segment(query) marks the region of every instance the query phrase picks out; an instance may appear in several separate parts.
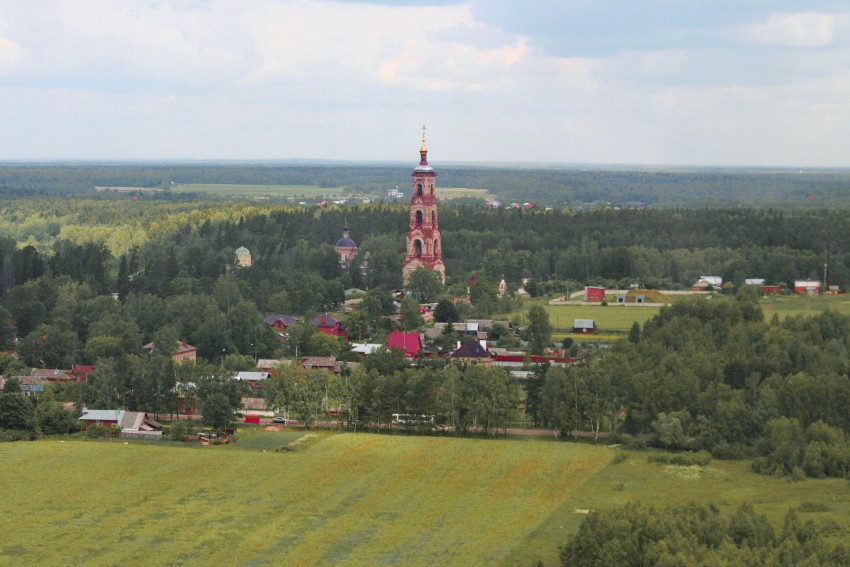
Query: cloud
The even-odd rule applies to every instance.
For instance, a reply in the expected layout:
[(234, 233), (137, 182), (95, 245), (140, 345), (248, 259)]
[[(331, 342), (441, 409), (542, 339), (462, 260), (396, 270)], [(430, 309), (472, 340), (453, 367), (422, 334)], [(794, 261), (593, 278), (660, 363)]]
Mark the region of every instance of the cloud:
[(749, 41), (757, 44), (773, 46), (804, 47), (822, 47), (831, 44), (834, 40), (836, 29), (839, 23), (839, 17), (829, 13), (803, 12), (801, 13), (783, 13), (773, 14), (765, 21), (745, 27), (745, 34)]

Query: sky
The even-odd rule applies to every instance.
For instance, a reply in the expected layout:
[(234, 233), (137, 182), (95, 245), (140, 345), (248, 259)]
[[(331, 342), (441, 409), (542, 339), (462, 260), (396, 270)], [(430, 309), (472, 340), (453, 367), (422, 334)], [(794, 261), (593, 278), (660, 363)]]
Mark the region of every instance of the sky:
[(300, 159), (416, 163), (425, 124), (430, 163), (596, 164), (799, 167), (850, 167), (850, 5), (849, 1), (719, 0), (710, 2), (683, 0), (364, 1), (248, 0), (5, 0), (0, 3), (0, 160), (257, 160)]

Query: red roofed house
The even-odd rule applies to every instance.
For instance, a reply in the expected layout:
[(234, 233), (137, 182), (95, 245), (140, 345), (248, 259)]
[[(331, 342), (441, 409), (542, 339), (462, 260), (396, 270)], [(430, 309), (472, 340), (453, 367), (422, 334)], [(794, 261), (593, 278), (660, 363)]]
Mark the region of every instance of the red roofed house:
[(402, 350), (407, 358), (414, 358), (423, 348), (422, 338), (419, 333), (409, 332), (405, 332), (393, 330), (390, 335), (387, 346), (389, 350), (397, 349)]
[(94, 365), (75, 365), (70, 372), (77, 382), (86, 382), (90, 374), (94, 373), (96, 368)]
[(345, 324), (328, 314), (324, 314), (316, 317), (310, 320), (310, 324), (316, 326), (319, 331), (333, 336), (342, 337), (347, 339), (346, 329)]

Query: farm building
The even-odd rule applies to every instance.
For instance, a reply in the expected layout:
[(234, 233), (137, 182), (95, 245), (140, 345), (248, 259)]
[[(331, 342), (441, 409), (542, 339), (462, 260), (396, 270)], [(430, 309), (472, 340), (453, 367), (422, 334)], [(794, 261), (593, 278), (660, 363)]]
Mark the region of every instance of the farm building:
[(574, 319), (573, 331), (574, 333), (583, 334), (594, 334), (595, 330), (595, 323), (593, 319)]
[(794, 293), (800, 295), (818, 295), (820, 291), (821, 282), (812, 280), (797, 280), (794, 284)]
[(606, 288), (602, 286), (585, 286), (585, 302), (600, 302), (605, 300), (606, 294), (605, 292)]
[(722, 289), (723, 279), (719, 276), (700, 276), (699, 280), (691, 287), (693, 291), (719, 290)]

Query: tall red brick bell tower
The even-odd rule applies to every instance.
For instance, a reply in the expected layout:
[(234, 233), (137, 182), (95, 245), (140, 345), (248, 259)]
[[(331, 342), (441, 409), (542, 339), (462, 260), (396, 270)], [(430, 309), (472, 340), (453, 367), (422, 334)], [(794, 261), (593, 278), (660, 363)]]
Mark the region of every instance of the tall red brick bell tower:
[(439, 272), (441, 279), (445, 284), (445, 266), (442, 259), (441, 246), (442, 242), (437, 219), (438, 206), (435, 194), (435, 172), (427, 163), (427, 149), (425, 141), (425, 126), (423, 126), (422, 145), (420, 151), (420, 163), (414, 170), (412, 176), (412, 194), (410, 204), (410, 225), (406, 237), (407, 241), (406, 258), (403, 264), (403, 281), (406, 286), (412, 273), (422, 267)]

